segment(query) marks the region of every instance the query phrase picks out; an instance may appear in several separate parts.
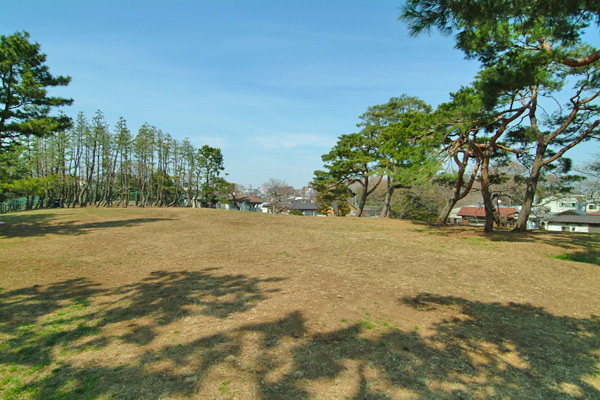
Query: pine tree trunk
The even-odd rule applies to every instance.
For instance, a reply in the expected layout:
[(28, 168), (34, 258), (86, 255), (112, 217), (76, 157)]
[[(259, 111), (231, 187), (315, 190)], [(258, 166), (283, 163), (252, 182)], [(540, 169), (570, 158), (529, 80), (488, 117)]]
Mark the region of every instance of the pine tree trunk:
[(390, 182), (390, 178), (388, 175), (387, 180), (386, 195), (384, 203), (383, 208), (380, 214), (380, 218), (386, 218), (389, 216), (389, 212), (391, 200), (395, 187)]
[(481, 173), (481, 188), (485, 211), (485, 221), (484, 232), (489, 233), (493, 231), (494, 215), (494, 210), (491, 198), (491, 194), (489, 188), (489, 158), (486, 150), (486, 153), (482, 162)]
[(367, 196), (368, 180), (366, 180), (364, 184), (363, 189), (361, 194), (361, 198), (359, 202), (358, 208), (358, 212), (357, 217), (362, 217), (363, 211), (366, 201)]
[(546, 146), (538, 146), (536, 153), (536, 157), (533, 163), (528, 180), (523, 204), (513, 231), (518, 232), (525, 232), (527, 229), (527, 223), (532, 207), (541, 171), (544, 165), (543, 160), (543, 155), (546, 150)]
[(437, 225), (443, 226), (447, 224), (447, 221), (449, 217), (449, 215), (457, 202), (458, 202), (458, 198), (453, 195), (454, 196), (450, 199), (448, 201), (440, 213), (440, 214), (437, 221)]

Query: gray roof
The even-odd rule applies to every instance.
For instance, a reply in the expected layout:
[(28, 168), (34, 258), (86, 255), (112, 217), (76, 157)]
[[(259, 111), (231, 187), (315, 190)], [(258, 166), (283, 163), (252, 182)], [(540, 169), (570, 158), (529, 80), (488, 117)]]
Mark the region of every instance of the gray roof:
[(582, 210), (575, 209), (571, 209), (569, 210), (563, 211), (555, 214), (556, 216), (565, 215), (586, 215), (586, 212)]
[(550, 223), (554, 222), (559, 223), (582, 223), (587, 224), (600, 225), (600, 215), (559, 215), (547, 219), (546, 221)]
[(315, 204), (309, 201), (303, 200), (296, 200), (293, 205), (292, 208), (294, 210), (310, 211), (317, 210), (317, 208)]

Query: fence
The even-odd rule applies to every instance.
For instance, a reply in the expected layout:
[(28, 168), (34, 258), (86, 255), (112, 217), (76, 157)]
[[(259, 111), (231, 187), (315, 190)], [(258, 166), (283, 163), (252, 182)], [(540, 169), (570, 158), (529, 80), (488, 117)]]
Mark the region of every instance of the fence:
[[(23, 197), (24, 198), (15, 199), (6, 201), (0, 203), (0, 214), (7, 214), (5, 213), (24, 211), (26, 208), (27, 198)], [(37, 196), (35, 200), (36, 201), (38, 200)]]

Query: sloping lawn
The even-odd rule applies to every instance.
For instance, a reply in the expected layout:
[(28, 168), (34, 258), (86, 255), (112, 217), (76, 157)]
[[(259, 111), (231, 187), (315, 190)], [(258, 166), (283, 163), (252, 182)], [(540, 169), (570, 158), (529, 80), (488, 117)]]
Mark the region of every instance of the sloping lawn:
[(200, 209), (89, 209), (46, 210), (0, 216), (0, 280), (0, 399), (491, 399), (600, 399), (600, 236), (594, 235), (498, 232), (488, 236), (470, 227), (440, 228), (403, 221), (289, 216)]

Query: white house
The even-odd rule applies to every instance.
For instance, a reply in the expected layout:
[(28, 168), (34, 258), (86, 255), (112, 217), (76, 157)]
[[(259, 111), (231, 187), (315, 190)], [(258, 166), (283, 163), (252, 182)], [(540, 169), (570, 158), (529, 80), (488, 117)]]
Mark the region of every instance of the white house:
[(455, 207), (454, 209), (453, 207), (448, 217), (448, 223), (453, 224), (462, 224), (462, 216), (458, 216), (458, 214), (462, 207)]
[(552, 197), (543, 199), (539, 203), (534, 206), (546, 208), (550, 214), (557, 214), (565, 211), (572, 210), (585, 210), (585, 202), (579, 197), (583, 196), (569, 196), (560, 198), (556, 197)]
[(600, 215), (580, 215), (576, 213), (570, 213), (568, 214), (559, 215), (546, 219), (545, 223), (547, 231), (560, 231), (584, 233), (600, 233)]

